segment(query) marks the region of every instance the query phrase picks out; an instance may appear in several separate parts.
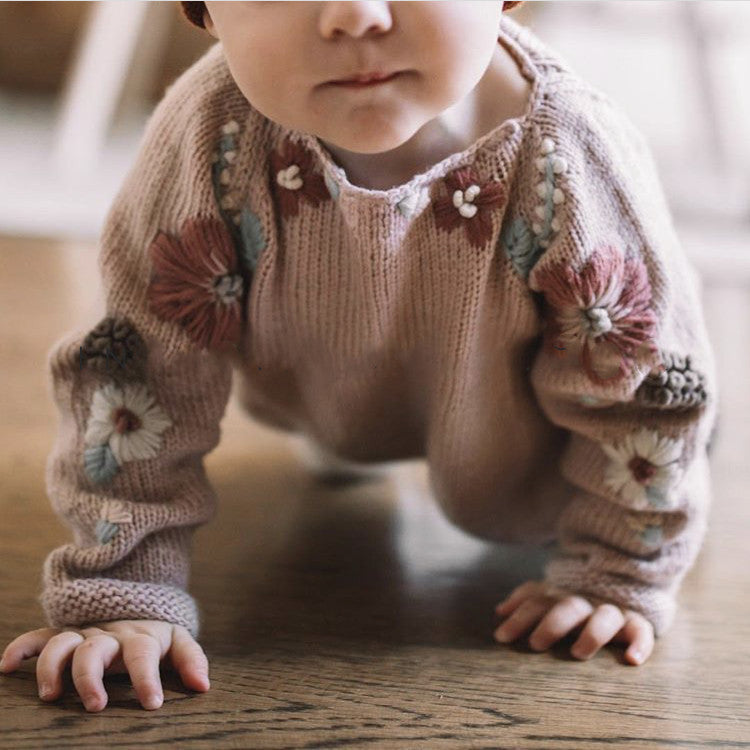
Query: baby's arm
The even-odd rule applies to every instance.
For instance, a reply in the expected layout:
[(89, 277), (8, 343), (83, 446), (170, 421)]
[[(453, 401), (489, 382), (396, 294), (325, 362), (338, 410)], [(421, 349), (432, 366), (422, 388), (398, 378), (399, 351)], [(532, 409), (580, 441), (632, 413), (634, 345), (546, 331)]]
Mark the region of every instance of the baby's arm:
[[(194, 665), (206, 659), (196, 642), (201, 624), (195, 601), (188, 592), (190, 546), (195, 528), (215, 515), (216, 495), (206, 476), (202, 458), (218, 444), (221, 420), (230, 394), (232, 370), (229, 353), (239, 343), (245, 283), (239, 272), (236, 248), (217, 207), (212, 174), (214, 150), (230, 117), (227, 106), (208, 105), (196, 112), (193, 93), (213, 89), (190, 71), (173, 87), (151, 116), (136, 160), (108, 214), (100, 243), (99, 261), (107, 315), (81, 330), (68, 333), (51, 348), (48, 359), (52, 395), (61, 415), (57, 438), (46, 465), (47, 491), (56, 514), (73, 530), (74, 540), (52, 551), (45, 560), (40, 603), (51, 627), (31, 632), (5, 649), (12, 669), (24, 658), (38, 655), (37, 678), (59, 686), (60, 671), (72, 660), (77, 689), (96, 695), (102, 706), (101, 673), (106, 666), (126, 663), (142, 700), (158, 685), (158, 660), (171, 651), (173, 665), (196, 686)], [(214, 293), (239, 290), (241, 294), (214, 299)]]
[[(136, 162), (110, 210), (101, 239), (99, 258), (107, 315), (94, 326), (67, 335), (54, 345), (49, 356), (53, 395), (61, 416), (57, 439), (46, 465), (47, 490), (56, 513), (75, 531), (75, 541), (53, 551), (45, 560), (41, 603), (50, 625), (58, 627), (122, 619), (162, 620), (184, 627), (196, 638), (200, 619), (193, 599), (187, 592), (190, 544), (194, 529), (215, 515), (216, 496), (206, 476), (202, 458), (218, 444), (222, 419), (231, 389), (232, 367), (226, 351), (238, 341), (241, 300), (219, 305), (210, 295), (213, 277), (238, 270), (234, 246), (216, 207), (211, 184), (211, 138), (179, 137), (189, 131), (188, 115), (167, 98), (152, 115)], [(218, 122), (213, 137), (221, 138)]]
[[(535, 194), (544, 211), (521, 207), (517, 221), (535, 222), (537, 241), (527, 254), (520, 253), (517, 240), (524, 232), (506, 235), (506, 249), (527, 283), (547, 327), (529, 375), (541, 409), (551, 421), (571, 433), (560, 463), (561, 474), (570, 482), (571, 499), (558, 520), (558, 545), (546, 567), (544, 580), (515, 591), (499, 614), (512, 614), (503, 629), (514, 638), (538, 623), (531, 639), (546, 644), (589, 620), (577, 644), (588, 654), (613, 638), (649, 644), (648, 622), (657, 638), (673, 623), (678, 585), (695, 560), (704, 537), (711, 498), (707, 445), (716, 416), (718, 399), (713, 356), (703, 318), (698, 280), (678, 244), (651, 159), (640, 137), (614, 118), (611, 129), (581, 135), (586, 146), (540, 137)], [(551, 212), (558, 232), (550, 231), (551, 222), (536, 217)], [(595, 621), (588, 619), (599, 605), (606, 605)]]

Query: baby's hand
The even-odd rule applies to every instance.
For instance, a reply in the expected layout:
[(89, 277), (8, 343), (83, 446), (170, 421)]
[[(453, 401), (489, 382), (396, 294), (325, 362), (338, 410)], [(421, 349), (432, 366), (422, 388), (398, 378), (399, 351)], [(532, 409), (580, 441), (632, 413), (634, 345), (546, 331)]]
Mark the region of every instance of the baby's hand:
[(541, 652), (579, 626), (585, 626), (571, 649), (572, 656), (581, 659), (591, 658), (604, 645), (610, 641), (630, 643), (626, 656), (634, 666), (643, 663), (652, 653), (654, 642), (653, 624), (640, 613), (606, 602), (595, 604), (582, 596), (570, 594), (542, 581), (531, 580), (520, 585), (504, 600), (496, 606), (495, 612), (502, 617), (510, 616), (494, 633), (496, 641), (509, 642), (526, 633), (530, 627), (537, 625), (529, 637), (529, 647)]
[(40, 698), (44, 700), (57, 699), (62, 683), (62, 673), (70, 660), (73, 683), (88, 711), (101, 711), (106, 705), (108, 696), (104, 689), (102, 678), (104, 674), (128, 672), (140, 702), (146, 710), (160, 708), (163, 700), (159, 667), (160, 661), (168, 654), (186, 686), (199, 691), (207, 691), (209, 687), (207, 659), (202, 649), (183, 626), (155, 620), (120, 620), (98, 623), (82, 628), (42, 628), (22, 634), (7, 645), (0, 663), (0, 671), (9, 672), (17, 669), (22, 660), (38, 655), (36, 670)]

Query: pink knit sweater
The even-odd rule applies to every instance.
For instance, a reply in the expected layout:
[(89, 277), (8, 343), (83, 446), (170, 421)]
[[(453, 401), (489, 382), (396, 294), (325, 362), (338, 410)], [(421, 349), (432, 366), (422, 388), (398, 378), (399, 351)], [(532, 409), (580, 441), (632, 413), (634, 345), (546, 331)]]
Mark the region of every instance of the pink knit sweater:
[(254, 417), (281, 428), (304, 432), (345, 459), (366, 462), (425, 457), (435, 500), (453, 523), (482, 539), (554, 544), (545, 579), (573, 593), (641, 611), (661, 635), (674, 620), (677, 589), (702, 546), (711, 498), (707, 448), (717, 412), (715, 364), (704, 322), (698, 277), (681, 250), (646, 142), (611, 101), (585, 83), (529, 31), (504, 16), (498, 39), (514, 56), (533, 91), (527, 110), (400, 186), (378, 191), (354, 186), (315, 136), (281, 127), (254, 110), (235, 85), (218, 42), (171, 86), (149, 120), (138, 156), (109, 213), (101, 238), (99, 258), (107, 316), (56, 341), (47, 362), (62, 422), (46, 467), (47, 490), (56, 514), (73, 529), (74, 541), (52, 551), (45, 561), (40, 602), (52, 627), (119, 619), (162, 619), (199, 633), (199, 610), (187, 590), (192, 532), (215, 514), (216, 496), (204, 472), (203, 456), (217, 445), (234, 372), (240, 378), (242, 403)]

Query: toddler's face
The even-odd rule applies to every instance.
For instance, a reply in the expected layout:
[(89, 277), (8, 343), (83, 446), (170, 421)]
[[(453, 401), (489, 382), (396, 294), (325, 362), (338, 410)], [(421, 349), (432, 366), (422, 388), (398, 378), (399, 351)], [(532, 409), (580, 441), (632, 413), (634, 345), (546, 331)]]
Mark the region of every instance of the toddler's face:
[[(205, 25), (210, 34), (221, 41), (232, 76), (250, 104), (268, 118), (283, 126), (310, 133), (351, 152), (376, 153), (391, 150), (406, 142), (421, 127), (467, 95), (481, 79), (489, 65), (496, 47), (502, 3), (483, 0), (450, 2), (379, 2), (359, 0), (352, 2), (206, 2)], [(344, 87), (330, 82), (373, 71), (400, 72), (393, 80), (364, 88)]]

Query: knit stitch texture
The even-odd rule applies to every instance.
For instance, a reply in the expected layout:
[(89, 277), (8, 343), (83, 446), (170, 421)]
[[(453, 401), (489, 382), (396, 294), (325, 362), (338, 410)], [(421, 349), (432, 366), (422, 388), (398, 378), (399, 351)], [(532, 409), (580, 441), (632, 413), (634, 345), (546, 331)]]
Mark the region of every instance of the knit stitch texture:
[(401, 185), (382, 191), (354, 186), (317, 137), (272, 123), (249, 104), (232, 79), (219, 42), (170, 86), (148, 122), (136, 160), (106, 217), (98, 254), (108, 316), (57, 340), (47, 356), (53, 392), (61, 422), (45, 475), (52, 508), (73, 531), (74, 540), (48, 554), (39, 601), (52, 627), (119, 619), (158, 619), (185, 626), (197, 638), (202, 618), (188, 588), (192, 531), (214, 516), (217, 498), (204, 472), (203, 457), (216, 446), (235, 374), (241, 403), (250, 415), (280, 429), (300, 431), (344, 460), (367, 462), (425, 458), (434, 499), (451, 522), (484, 540), (553, 544), (545, 580), (599, 603), (606, 601), (644, 613), (661, 636), (674, 620), (677, 590), (700, 550), (712, 501), (707, 446), (719, 404), (714, 359), (704, 322), (699, 279), (683, 253), (645, 140), (611, 101), (582, 80), (531, 32), (505, 16), (498, 36), (533, 86), (528, 109)]

